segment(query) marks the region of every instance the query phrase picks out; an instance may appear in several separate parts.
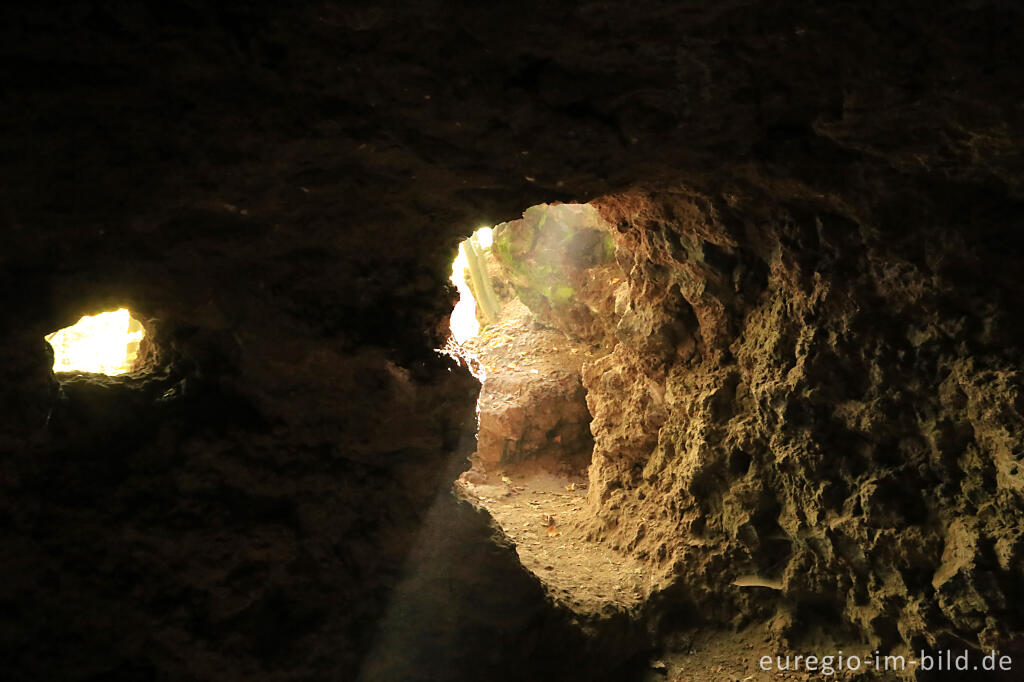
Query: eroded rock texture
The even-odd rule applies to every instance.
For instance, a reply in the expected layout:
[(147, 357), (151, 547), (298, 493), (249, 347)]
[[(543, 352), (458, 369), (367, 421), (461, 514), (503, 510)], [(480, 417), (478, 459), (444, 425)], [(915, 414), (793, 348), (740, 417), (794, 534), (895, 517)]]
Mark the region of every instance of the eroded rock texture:
[[(615, 226), (631, 305), (617, 322), (617, 347), (586, 375), (596, 423), (595, 534), (651, 557), (667, 582), (650, 613), (664, 627), (695, 603), (708, 624), (775, 618), (778, 636), (795, 638), (825, 622), (878, 642), (964, 640), (1001, 643), (1020, 634), (1021, 529), (1020, 280), (1022, 21), (1018, 7), (999, 2), (904, 3), (688, 2), (459, 4), (423, 1), (378, 8), (341, 2), (136, 4), (81, 1), (7, 4), (0, 12), (4, 105), (0, 111), (0, 349), (0, 462), (0, 642), (5, 678), (19, 680), (159, 680), (516, 679), (621, 677), (636, 643), (596, 646), (610, 632), (593, 623), (584, 641), (548, 603), (483, 514), (444, 496), (473, 446), (474, 381), (432, 351), (443, 344), (453, 293), (446, 281), (458, 239), (543, 201), (606, 199), (602, 210)], [(43, 334), (120, 304), (146, 322), (155, 345), (151, 375), (114, 381), (53, 379)], [(743, 571), (782, 580), (781, 593), (740, 592), (725, 582)], [(441, 519), (459, 552), (431, 551), (430, 518)], [(475, 604), (474, 618), (440, 617)]]
[(589, 465), (593, 443), (581, 369), (585, 362), (608, 353), (615, 323), (615, 294), (624, 276), (615, 261), (612, 234), (596, 209), (588, 204), (541, 205), (529, 207), (521, 218), (496, 225), (488, 259), (497, 288), (503, 292), (501, 319), (463, 347), (480, 361), (484, 376), (478, 401), (479, 420), (477, 457), (487, 469), (536, 463), (545, 468), (575, 473)]
[(581, 378), (581, 367), (589, 355), (587, 347), (577, 347), (561, 332), (538, 325), (523, 305), (514, 300), (505, 304), (501, 321), (464, 346), (485, 369), (477, 405), (478, 427), (475, 457), (484, 469), (495, 472), (506, 468), (536, 465), (553, 470), (577, 473), (589, 465), (593, 444), (590, 426), (591, 419)]
[[(629, 264), (629, 307), (619, 321), (615, 351), (584, 369), (596, 443), (590, 503), (596, 512), (595, 535), (654, 560), (679, 592), (706, 611), (737, 624), (771, 613), (773, 634), (792, 646), (825, 630), (836, 643), (863, 638), (875, 647), (939, 647), (962, 641), (1003, 649), (1017, 648), (1023, 625), (1018, 608), (1024, 555), (1021, 509), (1021, 377), (1010, 317), (994, 312), (990, 297), (1001, 276), (964, 278), (966, 264), (999, 260), (983, 242), (967, 242), (958, 215), (956, 199), (969, 202), (969, 211), (986, 211), (978, 195), (947, 196), (947, 219), (933, 217), (934, 238), (901, 239), (909, 206), (895, 225), (877, 213), (852, 214), (819, 198), (772, 205), (750, 184), (728, 189), (728, 204), (689, 191), (622, 197), (600, 202), (617, 228), (620, 261)], [(778, 592), (729, 585), (733, 582), (777, 585)]]

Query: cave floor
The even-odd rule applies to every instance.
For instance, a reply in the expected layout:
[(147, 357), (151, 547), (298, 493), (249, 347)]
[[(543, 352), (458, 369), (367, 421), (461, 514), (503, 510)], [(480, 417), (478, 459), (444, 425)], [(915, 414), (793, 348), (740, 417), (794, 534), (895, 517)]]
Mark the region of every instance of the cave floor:
[[(461, 495), (486, 509), (514, 543), (521, 563), (538, 577), (552, 599), (585, 618), (630, 610), (640, 605), (653, 589), (650, 567), (630, 556), (598, 542), (586, 540), (587, 477), (557, 474), (538, 468), (532, 471), (496, 472), (487, 476), (484, 482), (474, 483), (461, 479), (454, 484)], [(698, 629), (680, 633), (661, 655), (651, 660), (648, 668), (638, 679), (642, 682), (706, 682), (710, 680), (765, 682), (777, 680), (804, 681), (815, 679), (814, 675), (802, 672), (764, 671), (757, 668), (760, 656), (777, 654), (765, 625), (760, 623), (738, 631)]]
[[(732, 682), (808, 682), (814, 679), (830, 679), (843, 680), (852, 679), (845, 673), (830, 675), (814, 674), (804, 671), (763, 670), (758, 663), (763, 655), (775, 656), (779, 651), (771, 645), (766, 626), (759, 623), (736, 631), (704, 628), (676, 634), (671, 649), (652, 661), (649, 670), (640, 677), (641, 682), (705, 682), (721, 680)], [(877, 679), (869, 675), (862, 675), (856, 679), (866, 682)]]
[(541, 470), (529, 472), (496, 473), (488, 476), (486, 482), (476, 483), (460, 481), (457, 485), (466, 497), (486, 508), (514, 543), (522, 564), (537, 576), (554, 599), (578, 613), (588, 615), (631, 609), (650, 593), (648, 571), (642, 562), (602, 544), (586, 540), (586, 477), (559, 475)]

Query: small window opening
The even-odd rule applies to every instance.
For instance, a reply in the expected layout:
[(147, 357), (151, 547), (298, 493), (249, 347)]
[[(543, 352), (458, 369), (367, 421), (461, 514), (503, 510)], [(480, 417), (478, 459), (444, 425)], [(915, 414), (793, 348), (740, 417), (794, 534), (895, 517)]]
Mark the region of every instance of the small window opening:
[(589, 471), (594, 445), (583, 377), (586, 367), (608, 353), (613, 343), (616, 299), (622, 297), (627, 278), (616, 261), (612, 228), (590, 204), (543, 204), (526, 209), (523, 218), (476, 231), (460, 245), (451, 278), (461, 295), (451, 317), (452, 340), (447, 347), (464, 360), (482, 384), (477, 406), (477, 446), (468, 469), (455, 484), (459, 493), (486, 509), (515, 543), (522, 564), (539, 577), (553, 595), (575, 610), (598, 613), (611, 601), (628, 606), (644, 591), (642, 586), (625, 585), (620, 568), (630, 576), (643, 575), (631, 557), (605, 544), (591, 541), (596, 505), (588, 501)]
[(45, 336), (45, 340), (52, 346), (54, 353), (54, 372), (67, 372), (76, 371), (116, 375), (127, 373), (135, 368), (141, 342), (146, 335), (143, 326), (125, 307), (117, 310), (83, 317), (75, 324)]

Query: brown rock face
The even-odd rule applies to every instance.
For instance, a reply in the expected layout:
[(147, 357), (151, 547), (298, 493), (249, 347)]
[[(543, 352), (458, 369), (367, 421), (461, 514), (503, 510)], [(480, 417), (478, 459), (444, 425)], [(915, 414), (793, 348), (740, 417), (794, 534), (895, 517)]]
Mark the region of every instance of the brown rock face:
[[(765, 199), (736, 194), (712, 216), (698, 210), (702, 197), (686, 192), (615, 198), (599, 202), (617, 228), (620, 261), (631, 259), (628, 312), (620, 318), (615, 351), (583, 369), (596, 444), (590, 476), (595, 535), (654, 561), (702, 611), (739, 622), (776, 612), (771, 630), (785, 646), (797, 647), (826, 632), (833, 643), (865, 641), (873, 647), (943, 647), (957, 639), (1012, 650), (1023, 626), (1016, 610), (1022, 564), (1021, 481), (1017, 464), (1022, 415), (1014, 397), (1021, 391), (1016, 354), (991, 335), (982, 287), (965, 286), (954, 263), (989, 259), (958, 240), (920, 242), (924, 262), (894, 252), (884, 222), (871, 231), (824, 206), (803, 213), (777, 208), (756, 218)], [(750, 590), (752, 585), (774, 586), (775, 590)]]
[[(378, 9), (344, 2), (113, 3), (6, 3), (0, 13), (3, 103), (0, 118), (0, 651), (5, 680), (620, 680), (650, 672), (644, 653), (677, 644), (680, 629), (760, 626), (777, 646), (858, 640), (881, 647), (981, 646), (1018, 654), (1024, 570), (1022, 188), (1024, 17), (1012, 3), (694, 2), (456, 4), (431, 0)], [(600, 198), (623, 277), (589, 319), (603, 354), (582, 370), (595, 444), (589, 495), (593, 537), (643, 558), (661, 587), (641, 608), (580, 625), (552, 603), (487, 515), (449, 493), (474, 448), (476, 381), (434, 350), (444, 345), (454, 292), (447, 280), (457, 243), (477, 227), (517, 218), (529, 205)], [(145, 372), (116, 378), (54, 376), (45, 335), (85, 315), (123, 306), (145, 324), (152, 347)]]
[(464, 351), (472, 354), (482, 369), (480, 393), (476, 406), (478, 424), (475, 459), (487, 471), (534, 465), (554, 471), (578, 473), (589, 465), (594, 443), (590, 427), (591, 420), (581, 376), (581, 368), (593, 352), (589, 347), (576, 344), (559, 331), (545, 327), (514, 297), (505, 303), (500, 322), (464, 344)]
[(552, 368), (541, 366), (546, 371), (542, 376), (533, 374), (527, 369), (512, 370), (489, 374), (483, 385), (478, 403), (479, 421), (477, 455), (489, 469), (496, 470), (501, 466), (515, 466), (535, 462), (555, 468), (577, 469), (589, 463), (592, 444), (590, 425), (591, 419), (579, 373), (564, 367)]

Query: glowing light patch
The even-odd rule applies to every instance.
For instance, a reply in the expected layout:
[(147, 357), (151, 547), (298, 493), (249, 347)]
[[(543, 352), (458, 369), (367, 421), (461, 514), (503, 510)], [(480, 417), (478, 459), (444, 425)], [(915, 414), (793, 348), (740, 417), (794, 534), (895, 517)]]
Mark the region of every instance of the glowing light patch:
[(450, 320), (450, 329), (457, 343), (461, 344), (479, 334), (480, 326), (476, 318), (476, 306), (474, 297), (464, 275), (465, 270), (468, 266), (464, 248), (460, 244), (459, 253), (453, 264), (453, 269), (451, 280), (457, 288), (460, 296), (453, 310)]
[[(453, 310), (450, 320), (450, 327), (452, 334), (456, 341), (460, 345), (478, 334), (481, 328), (476, 315), (476, 303), (469, 285), (465, 277), (465, 273), (468, 263), (464, 248), (460, 245), (458, 255), (453, 264), (451, 280), (458, 290), (460, 297)], [(484, 227), (475, 231), (472, 236), (482, 248), (489, 248), (493, 242), (493, 233), (491, 227)]]
[(482, 248), (490, 248), (493, 243), (493, 229), (489, 227), (483, 227), (474, 232), (474, 236)]
[(82, 317), (75, 325), (55, 332), (44, 337), (54, 349), (54, 372), (80, 371), (117, 375), (131, 371), (137, 356), (139, 345), (145, 333), (140, 322), (132, 318), (128, 309), (121, 308), (115, 311)]

